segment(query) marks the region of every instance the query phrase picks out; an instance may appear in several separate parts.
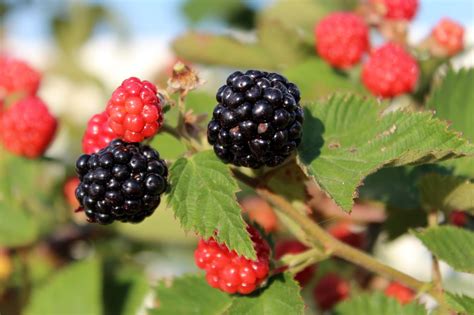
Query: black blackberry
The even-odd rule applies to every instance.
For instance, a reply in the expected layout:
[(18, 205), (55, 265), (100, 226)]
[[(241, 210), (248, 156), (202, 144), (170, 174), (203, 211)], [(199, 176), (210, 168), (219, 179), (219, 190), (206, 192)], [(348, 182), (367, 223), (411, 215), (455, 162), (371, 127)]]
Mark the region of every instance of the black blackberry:
[(102, 224), (109, 224), (116, 220), (135, 223), (141, 222), (146, 217), (151, 215), (160, 203), (160, 197), (167, 187), (167, 176), (168, 170), (164, 161), (160, 159), (158, 152), (149, 146), (136, 143), (127, 143), (117, 139), (113, 141), (105, 148), (94, 154), (85, 154), (79, 157), (76, 163), (76, 169), (80, 182), (76, 190), (76, 197), (84, 210), (90, 222), (96, 222)]
[(226, 85), (222, 86), (217, 92), (216, 98), (218, 103), (214, 110), (212, 120), (208, 123), (207, 137), (216, 154), (223, 162), (245, 167), (258, 168), (264, 165), (275, 166), (282, 163), (296, 148), (300, 144), (302, 135), (303, 110), (299, 104), (300, 94), (296, 85), (290, 82), (280, 74), (254, 70), (249, 70), (244, 73), (237, 71), (231, 74), (227, 79)]

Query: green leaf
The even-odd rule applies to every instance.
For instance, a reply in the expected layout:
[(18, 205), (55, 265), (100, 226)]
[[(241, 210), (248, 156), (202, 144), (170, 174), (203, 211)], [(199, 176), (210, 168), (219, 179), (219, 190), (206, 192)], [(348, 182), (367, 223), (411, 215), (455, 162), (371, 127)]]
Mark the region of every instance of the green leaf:
[(244, 43), (236, 39), (229, 36), (224, 36), (191, 32), (185, 34), (176, 38), (172, 44), (173, 49), (177, 55), (187, 60), (198, 63), (229, 66), (237, 68), (267, 68), (271, 69), (275, 67), (271, 58), (268, 58), (268, 54), (259, 45), (252, 43)]
[(287, 27), (292, 27), (304, 36), (305, 36), (307, 42), (313, 44), (314, 42), (314, 35), (313, 30), (316, 22), (332, 11), (345, 10), (353, 10), (357, 1), (351, 0), (320, 0), (316, 1), (312, 0), (301, 0), (295, 1), (280, 0), (272, 2), (271, 6), (259, 12), (259, 20), (264, 19), (269, 19), (278, 20), (286, 24)]
[(2, 219), (0, 222), (0, 247), (14, 247), (24, 245), (30, 243), (36, 239), (38, 232), (37, 226), (35, 220), (21, 208), (15, 206), (15, 202), (11, 200), (8, 203), (7, 200), (2, 200), (2, 196), (0, 194), (0, 216)]
[(458, 312), (462, 312), (460, 313), (468, 315), (470, 314), (474, 314), (474, 298), (468, 296), (462, 295), (458, 295), (448, 292), (446, 292), (446, 297), (448, 304), (449, 304)]
[(238, 190), (238, 186), (235, 180), (231, 175), (229, 168), (218, 159), (212, 151), (204, 151), (187, 158), (181, 158), (172, 165), (170, 172), (171, 191), (169, 195), (169, 202), (173, 208), (176, 216), (180, 221), (185, 230), (193, 230), (205, 238), (214, 236), (218, 242), (226, 244), (229, 249), (235, 250), (241, 255), (254, 259), (255, 253), (251, 239), (246, 230), (246, 224), (241, 215), (241, 209), (236, 200), (235, 194)]
[(264, 315), (272, 315), (303, 314), (304, 308), (304, 303), (299, 293), (301, 289), (290, 274), (283, 274), (274, 277), (269, 280), (268, 286), (250, 295), (245, 296), (237, 295), (228, 295), (208, 285), (203, 275), (189, 275), (179, 278), (174, 279), (170, 285), (165, 280), (158, 283), (157, 290), (158, 308), (151, 310), (150, 314), (159, 315), (163, 314), (184, 315), (190, 314), (209, 315), (217, 315), (221, 314), (232, 315), (251, 315), (255, 314)]
[(100, 264), (94, 260), (86, 261), (75, 263), (58, 271), (55, 276), (42, 286), (34, 290), (32, 296), (30, 303), (27, 307), (25, 314), (37, 315), (44, 314), (75, 314), (80, 315), (84, 314), (91, 315), (97, 315), (102, 314), (101, 285), (101, 277)]
[[(462, 132), (465, 138), (474, 142), (474, 125), (471, 118), (474, 117), (474, 90), (471, 85), (474, 81), (474, 68), (470, 69), (462, 69), (457, 71), (449, 69), (441, 84), (434, 89), (432, 94), (427, 103), (427, 107), (436, 111), (436, 116), (451, 122), (454, 129)], [(450, 161), (445, 165), (454, 166), (456, 174), (474, 176), (474, 158), (470, 157), (454, 161)]]
[(336, 95), (331, 97), (325, 102), (309, 104), (306, 108), (302, 143), (299, 148), (300, 161), (307, 167), (308, 173), (314, 177), (318, 183), (344, 210), (348, 211), (352, 208), (353, 198), (357, 197), (357, 189), (364, 178), (383, 167), (430, 163), (445, 159), (458, 157), (474, 153), (474, 147), (454, 132), (448, 130), (446, 124), (432, 117), (431, 113), (426, 112), (408, 113), (399, 111), (382, 114), (383, 107), (377, 104), (371, 99), (364, 99), (353, 96)]
[(433, 173), (425, 175), (420, 179), (419, 184), (422, 205), (427, 211), (437, 210), (447, 212), (454, 210), (463, 210), (465, 211), (474, 209), (474, 184), (463, 178)]
[(205, 19), (222, 20), (230, 25), (247, 29), (249, 29), (254, 26), (255, 12), (247, 3), (241, 0), (235, 0), (222, 2), (213, 0), (186, 0), (181, 8), (189, 20), (193, 23), (199, 22)]
[(284, 71), (284, 75), (291, 81), (298, 85), (303, 100), (315, 100), (328, 95), (336, 90), (341, 92), (358, 91), (364, 91), (361, 87), (339, 72), (337, 72), (323, 60), (318, 58), (313, 57), (307, 59), (303, 62), (289, 68)]
[(173, 48), (177, 54), (187, 60), (200, 63), (227, 66), (239, 68), (257, 68), (280, 69), (302, 61), (305, 57), (314, 55), (314, 48), (305, 43), (299, 34), (293, 28), (289, 28), (279, 20), (263, 19), (258, 23), (257, 36), (258, 40), (254, 43), (244, 42), (239, 40), (234, 37), (226, 35), (215, 35), (190, 32), (176, 39), (173, 43)]
[(121, 265), (120, 270), (117, 266), (105, 264), (103, 269), (105, 275), (103, 285), (103, 303), (105, 310), (105, 314), (112, 315), (119, 315), (138, 314), (143, 305), (146, 296), (151, 290), (147, 280), (142, 270), (136, 270), (126, 265)]
[(278, 276), (272, 278), (268, 287), (260, 291), (257, 295), (241, 296), (235, 299), (229, 309), (228, 315), (251, 315), (255, 314), (268, 315), (304, 314), (304, 304), (302, 299), (300, 296), (300, 285), (293, 279), (292, 275), (287, 273)]
[(340, 315), (394, 315), (420, 315), (427, 314), (427, 312), (423, 306), (419, 304), (413, 303), (402, 305), (395, 299), (378, 292), (370, 294), (366, 293), (360, 294), (348, 300), (346, 300), (337, 305), (335, 310), (335, 314)]
[(455, 269), (459, 271), (474, 273), (474, 247), (471, 245), (474, 244), (474, 233), (465, 229), (463, 229), (451, 226), (441, 226), (429, 228), (420, 232), (413, 232), (434, 255), (447, 263)]
[(156, 289), (158, 302), (159, 307), (150, 311), (150, 314), (159, 315), (169, 315), (167, 314), (180, 315), (196, 314), (203, 315), (212, 315), (223, 314), (225, 310), (229, 307), (232, 302), (232, 297), (210, 286), (202, 275), (189, 275), (178, 278), (175, 278), (170, 285), (164, 280), (159, 282)]

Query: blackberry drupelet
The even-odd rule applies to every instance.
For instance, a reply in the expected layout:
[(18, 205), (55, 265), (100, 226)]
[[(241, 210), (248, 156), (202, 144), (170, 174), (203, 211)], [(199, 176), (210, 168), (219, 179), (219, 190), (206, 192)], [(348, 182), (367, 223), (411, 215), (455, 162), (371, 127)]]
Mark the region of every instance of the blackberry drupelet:
[(90, 222), (96, 222), (102, 224), (109, 224), (116, 220), (123, 222), (139, 223), (146, 217), (151, 215), (160, 203), (160, 197), (167, 187), (167, 176), (168, 170), (164, 161), (160, 159), (158, 152), (149, 146), (136, 143), (128, 143), (116, 138), (108, 146), (93, 154), (85, 154), (79, 157), (76, 163), (76, 169), (80, 183), (76, 190), (76, 196)]
[(216, 98), (219, 103), (214, 110), (212, 119), (208, 125), (207, 137), (216, 154), (223, 162), (245, 167), (258, 168), (264, 165), (273, 167), (280, 164), (294, 151), (301, 141), (302, 134), (303, 110), (299, 104), (300, 94), (298, 87), (279, 74), (255, 70), (248, 70), (245, 74), (239, 71), (232, 73), (227, 79), (227, 84), (218, 89)]

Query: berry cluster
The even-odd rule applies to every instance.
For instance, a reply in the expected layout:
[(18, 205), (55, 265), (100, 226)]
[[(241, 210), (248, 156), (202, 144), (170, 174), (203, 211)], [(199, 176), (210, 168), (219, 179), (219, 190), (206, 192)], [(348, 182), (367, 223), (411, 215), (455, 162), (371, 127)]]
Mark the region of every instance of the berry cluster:
[(233, 73), (227, 78), (227, 84), (218, 89), (216, 98), (219, 103), (214, 110), (212, 119), (209, 123), (207, 133), (209, 143), (213, 145), (215, 153), (223, 162), (245, 167), (258, 168), (264, 165), (273, 167), (280, 164), (294, 151), (301, 141), (302, 134), (303, 110), (299, 104), (300, 94), (296, 85), (290, 82), (284, 77), (276, 73), (270, 73), (254, 70), (250, 70), (244, 73), (237, 71)]
[(57, 121), (50, 113), (47, 107), (42, 100), (35, 96), (29, 96), (22, 99), (5, 110), (0, 117), (0, 139), (4, 147), (12, 153), (30, 158), (34, 158), (42, 155), (45, 151), (54, 137), (57, 126)]
[(147, 81), (142, 81), (135, 77), (131, 77), (123, 82), (113, 93), (106, 107), (106, 111), (109, 118), (108, 123), (110, 127), (117, 136), (128, 142), (140, 142), (156, 134), (161, 126), (163, 118), (160, 104), (160, 100), (157, 95), (157, 89), (153, 84)]
[(359, 62), (363, 54), (368, 50), (369, 44), (369, 30), (363, 19), (354, 13), (342, 12), (337, 12), (329, 15), (319, 22), (315, 27), (316, 47), (318, 54), (330, 64), (335, 67), (340, 68), (347, 68)]
[(263, 239), (255, 228), (249, 226), (247, 230), (250, 234), (257, 255), (257, 259), (253, 261), (238, 255), (235, 251), (231, 251), (223, 244), (219, 244), (212, 238), (207, 241), (201, 239), (194, 254), (196, 266), (206, 271), (206, 281), (213, 287), (232, 294), (236, 293), (245, 294), (249, 294), (259, 288), (263, 281), (267, 278), (269, 271), (270, 248), (267, 242)]
[(79, 157), (76, 163), (76, 170), (81, 181), (76, 190), (76, 197), (88, 218), (92, 222), (103, 224), (109, 224), (116, 220), (135, 223), (141, 222), (146, 217), (151, 215), (160, 203), (160, 196), (166, 190), (168, 169), (164, 161), (160, 159), (159, 154), (149, 146), (136, 143), (126, 143), (116, 138), (107, 147), (91, 155), (85, 154)]
[(364, 64), (362, 72), (362, 80), (366, 87), (375, 95), (383, 97), (393, 97), (405, 93), (410, 92), (414, 89), (418, 79), (419, 73), (419, 68), (416, 60), (399, 45), (394, 43), (387, 43), (374, 51), (371, 55), (368, 61)]

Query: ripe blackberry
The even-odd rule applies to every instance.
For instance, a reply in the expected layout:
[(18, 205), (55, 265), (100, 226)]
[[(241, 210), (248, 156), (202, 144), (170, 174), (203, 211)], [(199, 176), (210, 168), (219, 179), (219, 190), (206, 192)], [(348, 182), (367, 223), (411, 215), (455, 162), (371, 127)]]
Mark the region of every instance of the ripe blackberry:
[(219, 88), (216, 97), (218, 103), (214, 110), (212, 119), (208, 125), (207, 137), (216, 154), (223, 162), (245, 167), (258, 168), (265, 165), (272, 167), (282, 163), (296, 148), (301, 141), (302, 134), (303, 110), (298, 103), (300, 99), (300, 92), (296, 85), (290, 82), (284, 77), (276, 73), (271, 73), (255, 70), (248, 70), (245, 74), (239, 71), (232, 73), (227, 79), (226, 84)]
[(321, 57), (333, 66), (339, 68), (347, 68), (359, 62), (363, 55), (369, 49), (369, 29), (363, 19), (359, 16), (353, 13), (345, 12), (336, 12), (327, 16), (317, 23), (314, 31), (316, 38), (316, 50)]
[(270, 248), (267, 242), (262, 238), (257, 230), (251, 226), (248, 226), (247, 230), (250, 234), (257, 256), (257, 260), (253, 261), (237, 255), (236, 251), (230, 251), (225, 244), (219, 244), (212, 238), (207, 241), (201, 239), (194, 254), (196, 266), (206, 271), (206, 279), (210, 286), (231, 294), (236, 293), (245, 294), (249, 294), (257, 289), (263, 281), (267, 278), (269, 271)]
[(76, 171), (81, 182), (75, 192), (78, 200), (90, 222), (96, 222), (102, 224), (109, 224), (116, 220), (135, 223), (141, 222), (146, 217), (151, 215), (160, 203), (160, 197), (167, 187), (167, 176), (168, 170), (164, 161), (160, 159), (158, 152), (149, 146), (136, 143), (127, 143), (116, 138), (108, 146), (91, 155), (85, 154), (79, 157), (76, 163)]
[(142, 81), (134, 76), (123, 81), (121, 85), (114, 91), (106, 107), (106, 112), (109, 117), (108, 122), (110, 127), (116, 135), (127, 142), (140, 142), (147, 138), (154, 136), (161, 127), (163, 119), (160, 101), (157, 95), (157, 90), (155, 85), (145, 80)]

